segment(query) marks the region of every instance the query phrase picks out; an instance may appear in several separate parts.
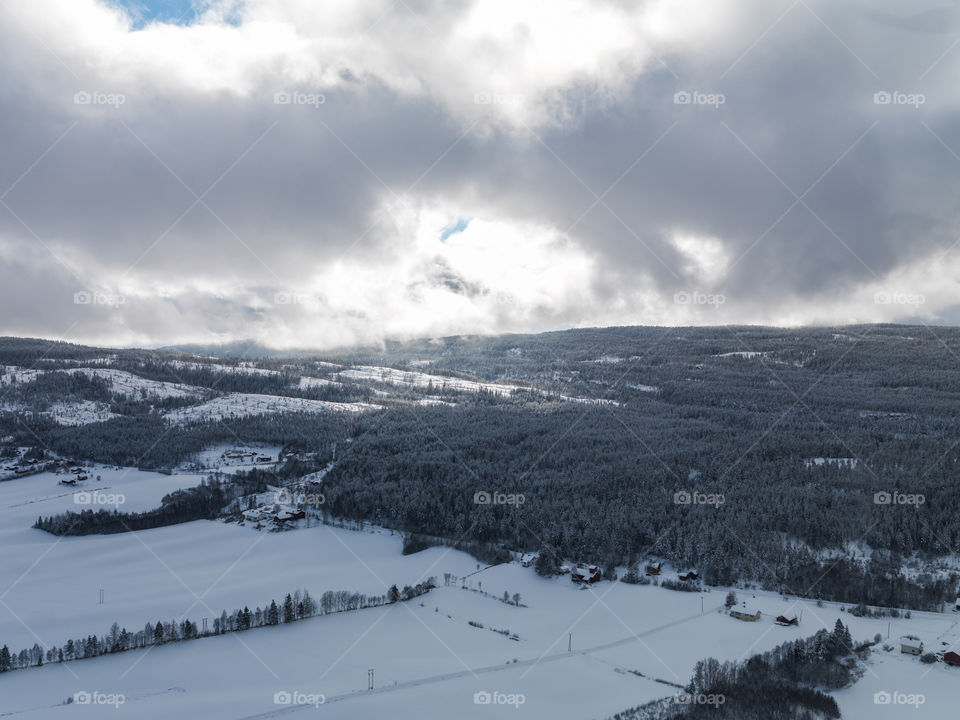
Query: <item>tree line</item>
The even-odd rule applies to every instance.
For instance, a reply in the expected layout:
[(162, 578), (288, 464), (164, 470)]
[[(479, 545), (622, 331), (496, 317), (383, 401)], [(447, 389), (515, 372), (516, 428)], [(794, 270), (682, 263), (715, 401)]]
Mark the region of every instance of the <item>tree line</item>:
[(326, 591), (317, 602), (307, 590), (297, 590), (292, 594), (288, 593), (279, 603), (274, 599), (267, 605), (250, 610), (247, 606), (235, 609), (229, 613), (225, 609), (206, 629), (189, 619), (147, 622), (141, 630), (130, 631), (114, 622), (105, 634), (68, 639), (63, 645), (44, 648), (37, 644), (19, 651), (11, 651), (6, 644), (0, 647), (0, 673), (18, 669), (90, 658), (159, 645), (295, 622), (317, 616), (381, 606), (409, 600), (427, 593), (436, 586), (433, 577), (423, 582), (400, 589), (394, 584), (384, 595), (369, 596), (351, 591)]

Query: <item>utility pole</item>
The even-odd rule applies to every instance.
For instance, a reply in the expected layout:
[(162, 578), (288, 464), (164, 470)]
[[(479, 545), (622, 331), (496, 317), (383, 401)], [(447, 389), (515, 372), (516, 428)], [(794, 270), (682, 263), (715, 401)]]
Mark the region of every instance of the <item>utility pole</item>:
[(370, 691), (374, 689), (374, 669), (368, 669), (368, 685), (367, 690)]
[(701, 594), (701, 613), (705, 612), (704, 611), (704, 598)]
[(99, 592), (99, 604), (102, 605), (104, 604), (104, 589), (100, 589)]
[(568, 653), (572, 651), (572, 633), (568, 633)]

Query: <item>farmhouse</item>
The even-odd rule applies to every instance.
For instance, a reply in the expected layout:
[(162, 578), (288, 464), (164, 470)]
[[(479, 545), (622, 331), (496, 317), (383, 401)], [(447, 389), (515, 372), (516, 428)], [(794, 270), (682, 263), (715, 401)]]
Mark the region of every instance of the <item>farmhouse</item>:
[(760, 621), (761, 613), (759, 610), (752, 614), (744, 610), (730, 610), (730, 616), (743, 621), (752, 622)]
[(662, 570), (662, 562), (658, 561), (652, 561), (646, 565), (645, 571), (646, 575), (659, 575)]
[(536, 561), (537, 557), (537, 553), (525, 553), (520, 556), (520, 562), (523, 567), (531, 567)]
[(948, 665), (955, 666), (960, 666), (960, 654), (953, 651), (949, 651), (943, 654), (943, 662)]
[(264, 520), (268, 517), (268, 513), (263, 508), (257, 508), (244, 511), (243, 515), (246, 520), (252, 522), (256, 522)]
[(901, 647), (901, 652), (914, 655), (921, 655), (924, 647), (922, 642), (918, 637), (910, 635), (900, 637)]
[(294, 510), (285, 510), (274, 516), (274, 523), (281, 524), (305, 518), (305, 511), (301, 510), (298, 511)]
[(571, 578), (574, 583), (595, 583), (599, 581), (601, 576), (599, 568), (595, 566), (589, 566), (587, 567), (578, 567), (571, 572)]
[(691, 570), (685, 573), (680, 573), (678, 576), (681, 581), (696, 581), (699, 577), (698, 573), (694, 570)]

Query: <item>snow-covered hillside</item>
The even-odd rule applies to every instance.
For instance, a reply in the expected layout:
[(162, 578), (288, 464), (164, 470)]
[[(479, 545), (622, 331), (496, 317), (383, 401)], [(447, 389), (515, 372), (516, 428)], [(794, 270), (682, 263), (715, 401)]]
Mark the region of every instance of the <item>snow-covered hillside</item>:
[(77, 374), (104, 379), (110, 383), (112, 392), (119, 395), (136, 399), (141, 397), (160, 398), (182, 398), (202, 396), (206, 391), (202, 388), (176, 383), (157, 381), (141, 377), (125, 371), (109, 368), (74, 368), (64, 371), (70, 374)]
[(366, 403), (344, 403), (312, 400), (282, 396), (247, 393), (230, 393), (200, 404), (171, 411), (164, 416), (172, 423), (185, 423), (203, 420), (217, 420), (263, 414), (288, 412), (326, 413), (333, 412), (355, 412), (380, 409), (380, 406)]
[(507, 396), (523, 391), (532, 392), (566, 402), (594, 404), (619, 404), (613, 400), (578, 397), (551, 393), (529, 386), (476, 381), (412, 371), (397, 370), (393, 368), (373, 366), (357, 366), (336, 373), (338, 378), (365, 383), (375, 382), (419, 389), (431, 389), (438, 391), (477, 393), (482, 391), (502, 396)]

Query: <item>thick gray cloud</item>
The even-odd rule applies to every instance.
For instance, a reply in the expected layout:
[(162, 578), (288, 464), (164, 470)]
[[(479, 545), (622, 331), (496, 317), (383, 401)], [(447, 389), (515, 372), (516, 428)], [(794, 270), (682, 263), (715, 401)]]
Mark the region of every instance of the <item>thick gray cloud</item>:
[[(143, 344), (252, 338), (277, 346), (338, 344), (409, 335), (524, 330), (613, 323), (784, 323), (901, 320), (956, 321), (960, 171), (960, 103), (953, 86), (960, 54), (957, 4), (788, 2), (721, 2), (699, 15), (680, 3), (496, 3), (323, 4), (270, 0), (248, 3), (238, 27), (221, 23), (214, 11), (190, 27), (149, 26), (134, 32), (122, 15), (90, 0), (79, 0), (59, 15), (41, 2), (12, 2), (0, 34), (6, 57), (0, 87), (0, 299), (7, 309), (0, 332)], [(441, 241), (441, 229), (461, 217), (467, 228)]]

